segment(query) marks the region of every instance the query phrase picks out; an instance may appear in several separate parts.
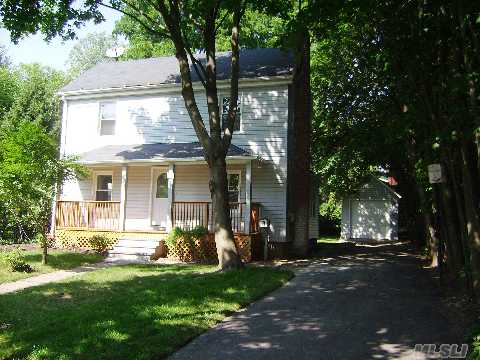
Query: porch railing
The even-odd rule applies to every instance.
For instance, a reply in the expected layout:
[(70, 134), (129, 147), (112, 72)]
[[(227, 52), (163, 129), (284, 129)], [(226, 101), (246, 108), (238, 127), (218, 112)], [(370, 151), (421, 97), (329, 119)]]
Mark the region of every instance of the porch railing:
[[(183, 229), (191, 229), (197, 226), (205, 226), (209, 231), (213, 231), (213, 208), (211, 202), (181, 201), (177, 201), (172, 203), (172, 223), (173, 227), (179, 227)], [(230, 204), (230, 214), (232, 222), (232, 230), (237, 233), (245, 233), (245, 220), (246, 202), (235, 202)], [(260, 211), (260, 204), (256, 203), (251, 204), (250, 219), (250, 232), (254, 232), (258, 231), (258, 223)]]
[[(56, 212), (56, 228), (75, 228), (109, 230), (118, 230), (120, 223), (120, 202), (116, 201), (58, 201)], [(178, 201), (172, 203), (171, 215), (173, 227), (179, 227), (185, 229), (191, 229), (200, 225), (206, 227), (209, 231), (213, 231), (213, 210), (211, 202), (191, 201)], [(246, 233), (245, 222), (246, 202), (230, 203), (230, 214), (232, 221), (232, 228), (235, 233)], [(258, 222), (261, 215), (261, 204), (252, 202), (250, 212), (250, 227), (249, 232), (258, 232)]]
[(56, 228), (86, 228), (106, 230), (119, 230), (120, 202), (116, 201), (57, 201), (56, 220)]

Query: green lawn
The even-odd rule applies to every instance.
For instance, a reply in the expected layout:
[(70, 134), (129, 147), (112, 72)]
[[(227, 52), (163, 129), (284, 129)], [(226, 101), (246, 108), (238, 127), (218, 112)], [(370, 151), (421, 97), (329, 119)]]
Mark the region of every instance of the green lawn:
[(102, 256), (94, 253), (80, 253), (57, 250), (49, 250), (48, 263), (47, 265), (41, 265), (41, 250), (30, 250), (21, 252), (24, 256), (25, 260), (33, 267), (34, 271), (30, 273), (14, 272), (9, 271), (5, 264), (1, 259), (2, 252), (0, 252), (0, 284), (17, 280), (53, 271), (60, 270), (71, 269), (86, 264), (96, 263), (104, 259)]
[(215, 267), (203, 265), (176, 266), (146, 265), (127, 265), (112, 267), (89, 273), (76, 278), (53, 284), (27, 289), (18, 293), (0, 295), (0, 358), (55, 359), (154, 359), (163, 358), (222, 319), (228, 314), (282, 285), (293, 276), (290, 271), (270, 268), (249, 267), (224, 273), (215, 272)]
[(321, 237), (317, 239), (317, 243), (321, 244), (322, 243), (337, 243), (342, 242), (338, 237), (332, 236), (334, 237)]

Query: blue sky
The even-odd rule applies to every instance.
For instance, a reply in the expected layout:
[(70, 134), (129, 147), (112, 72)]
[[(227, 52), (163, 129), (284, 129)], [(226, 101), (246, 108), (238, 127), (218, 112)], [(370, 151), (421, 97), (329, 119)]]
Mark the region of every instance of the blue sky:
[[(55, 38), (50, 43), (44, 42), (42, 34), (35, 34), (23, 39), (16, 45), (10, 42), (10, 37), (9, 32), (4, 29), (0, 29), (0, 44), (6, 46), (8, 51), (8, 55), (15, 64), (36, 62), (56, 68), (56, 69), (65, 70), (69, 52), (76, 40), (64, 42), (61, 38)], [(92, 23), (87, 23), (84, 27), (79, 30), (77, 34), (79, 38), (84, 37), (87, 33), (104, 31), (110, 33), (114, 27), (115, 21), (121, 17), (121, 14), (113, 10), (105, 9), (103, 12), (106, 21), (100, 24), (96, 25)]]

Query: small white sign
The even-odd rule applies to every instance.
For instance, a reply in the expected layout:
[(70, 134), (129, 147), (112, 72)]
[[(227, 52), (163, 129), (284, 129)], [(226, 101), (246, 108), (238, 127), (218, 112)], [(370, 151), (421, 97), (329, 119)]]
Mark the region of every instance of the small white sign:
[(262, 228), (267, 228), (269, 226), (268, 221), (268, 219), (260, 219), (259, 222), (259, 227)]
[(435, 163), (437, 164), (432, 164), (428, 165), (428, 172), (429, 182), (433, 184), (436, 183), (441, 183), (443, 182), (442, 169), (441, 164)]

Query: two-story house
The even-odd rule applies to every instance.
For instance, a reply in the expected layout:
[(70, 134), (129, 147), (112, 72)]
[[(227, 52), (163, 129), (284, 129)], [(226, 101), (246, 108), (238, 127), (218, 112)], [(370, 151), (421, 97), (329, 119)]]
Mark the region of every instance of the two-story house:
[[(126, 254), (148, 255), (156, 243), (173, 227), (191, 228), (197, 225), (203, 225), (211, 230), (212, 209), (209, 189), (209, 171), (181, 95), (180, 78), (176, 57), (162, 57), (141, 60), (108, 62), (99, 64), (81, 75), (61, 90), (63, 105), (61, 140), (61, 155), (78, 155), (80, 162), (89, 168), (90, 175), (63, 184), (57, 196), (54, 218), (56, 236), (66, 243), (84, 245), (89, 236), (99, 233), (114, 239), (128, 238), (131, 249), (123, 249)], [(289, 230), (289, 213), (296, 210), (288, 208), (287, 183), (292, 179), (311, 175), (295, 173), (289, 161), (289, 142), (294, 133), (292, 127), (297, 120), (292, 118), (294, 102), (290, 94), (293, 75), (293, 58), (291, 54), (277, 49), (242, 50), (240, 55), (239, 108), (233, 141), (227, 157), (228, 173), (228, 188), (231, 206), (232, 227), (235, 233), (247, 235), (258, 232), (258, 218), (270, 219), (270, 237), (272, 242), (287, 243), (292, 240)], [(230, 54), (218, 54), (217, 67), (220, 111), (225, 115), (229, 104)], [(305, 237), (313, 238), (317, 237), (317, 224), (318, 204), (316, 192), (312, 187), (309, 208), (311, 214)], [(192, 71), (197, 102), (204, 118), (208, 119), (203, 87)]]

